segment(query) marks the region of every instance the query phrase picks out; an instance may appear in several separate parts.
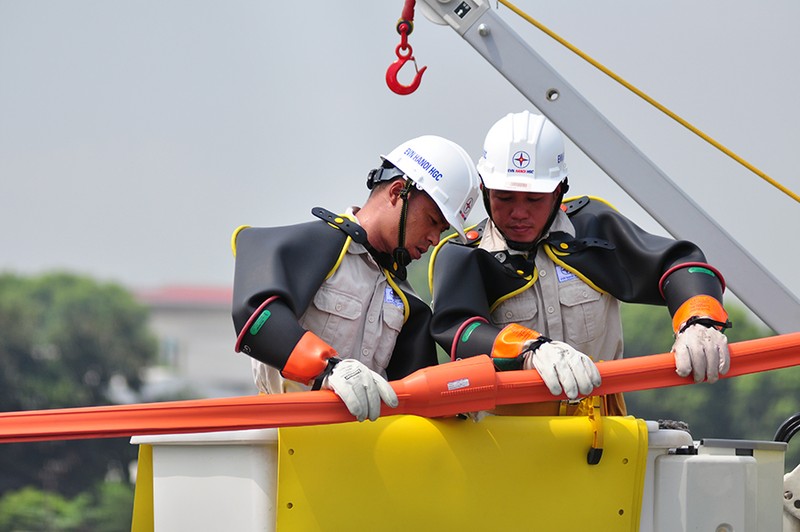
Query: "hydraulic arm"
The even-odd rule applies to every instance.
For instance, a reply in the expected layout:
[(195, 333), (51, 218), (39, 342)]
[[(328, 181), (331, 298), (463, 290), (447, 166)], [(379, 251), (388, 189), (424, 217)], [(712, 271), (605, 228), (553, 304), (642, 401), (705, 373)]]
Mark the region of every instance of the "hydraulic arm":
[(489, 62), (539, 110), (561, 129), (569, 138), (674, 237), (693, 241), (701, 247), (711, 263), (720, 265), (731, 288), (742, 301), (773, 329), (782, 334), (796, 331), (800, 322), (800, 300), (752, 256), (566, 81), (509, 26), (492, 11), (487, 0), (421, 0), (416, 4), (433, 22), (449, 25)]

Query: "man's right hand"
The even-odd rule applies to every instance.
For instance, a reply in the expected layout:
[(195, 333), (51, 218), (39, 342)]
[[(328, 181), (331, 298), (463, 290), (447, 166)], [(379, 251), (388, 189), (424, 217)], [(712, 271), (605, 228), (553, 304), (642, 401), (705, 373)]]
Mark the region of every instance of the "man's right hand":
[(381, 401), (394, 409), (398, 404), (397, 396), (390, 384), (377, 373), (371, 370), (359, 361), (352, 359), (346, 359), (336, 364), (331, 373), (323, 380), (321, 388), (333, 390), (343, 401), (352, 415), (356, 417), (358, 421), (364, 421), (367, 417), (373, 422), (380, 416)]
[(586, 355), (576, 350), (564, 342), (556, 341), (547, 341), (532, 350), (529, 349), (523, 352), (523, 369), (537, 369), (552, 395), (561, 395), (562, 391), (570, 400), (577, 399), (579, 395), (588, 396), (594, 388), (601, 384), (601, 376), (594, 362)]

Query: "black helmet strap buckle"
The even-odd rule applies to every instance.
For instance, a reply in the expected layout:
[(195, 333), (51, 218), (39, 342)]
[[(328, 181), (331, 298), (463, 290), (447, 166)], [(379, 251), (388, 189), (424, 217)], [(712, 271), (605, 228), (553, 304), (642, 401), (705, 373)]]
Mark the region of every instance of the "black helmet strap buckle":
[(378, 183), (390, 181), (395, 178), (404, 176), (403, 172), (388, 161), (384, 161), (380, 167), (369, 171), (367, 181), (367, 189), (372, 190)]

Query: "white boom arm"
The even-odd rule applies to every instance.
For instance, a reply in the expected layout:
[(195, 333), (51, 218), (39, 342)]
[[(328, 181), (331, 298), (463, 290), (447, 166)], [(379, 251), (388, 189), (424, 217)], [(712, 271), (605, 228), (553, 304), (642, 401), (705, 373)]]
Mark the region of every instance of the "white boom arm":
[(720, 266), (729, 285), (740, 299), (767, 324), (779, 333), (784, 334), (796, 331), (800, 321), (800, 301), (705, 212), (532, 49), (517, 33), (493, 12), (486, 0), (422, 0), (417, 3), (428, 18), (438, 23), (446, 23), (455, 30), (496, 69), (674, 237), (693, 241), (699, 245), (711, 263)]

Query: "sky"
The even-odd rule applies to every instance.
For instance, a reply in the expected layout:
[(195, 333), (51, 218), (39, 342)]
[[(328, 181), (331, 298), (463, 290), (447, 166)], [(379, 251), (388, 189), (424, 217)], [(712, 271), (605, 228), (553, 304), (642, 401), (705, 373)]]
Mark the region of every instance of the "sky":
[[(421, 134), (439, 134), (458, 143), (477, 159), (486, 130), (504, 114), (533, 107), (449, 27), (432, 24), (418, 9), (414, 33), (408, 38), (420, 66), (428, 66), (417, 93), (401, 97), (389, 91), (383, 79), (400, 39), (394, 29), (403, 1), (301, 2), (178, 0), (0, 0), (0, 270), (29, 275), (64, 269), (141, 289), (170, 285), (230, 286), (234, 272), (229, 236), (239, 225), (272, 226), (307, 221), (314, 205), (337, 211), (364, 202), (366, 174), (397, 144)], [(791, 0), (742, 1), (520, 0), (516, 5), (634, 85), (796, 193), (800, 193), (797, 153), (800, 136), (799, 2)], [(800, 205), (648, 105), (501, 5), (497, 12), (579, 92), (798, 297)], [(645, 229), (665, 235), (659, 226), (574, 145), (567, 143), (571, 193), (604, 197)]]

